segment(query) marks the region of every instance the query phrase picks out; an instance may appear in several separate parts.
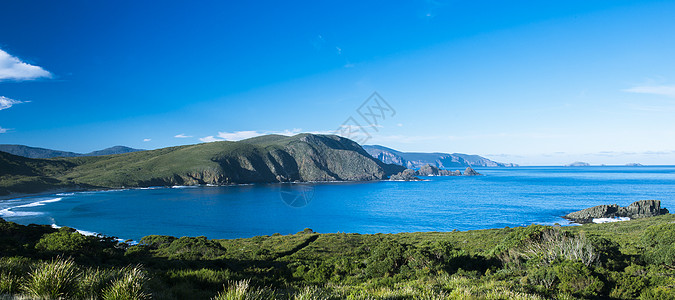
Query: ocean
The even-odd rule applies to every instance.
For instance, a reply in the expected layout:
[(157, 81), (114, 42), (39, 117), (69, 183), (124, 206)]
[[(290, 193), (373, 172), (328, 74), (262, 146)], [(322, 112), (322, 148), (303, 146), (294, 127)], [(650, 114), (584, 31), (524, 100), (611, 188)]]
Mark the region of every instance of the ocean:
[(72, 227), (89, 234), (96, 233), (138, 241), (141, 237), (153, 234), (179, 236), (205, 236), (209, 238), (241, 238), (278, 233), (289, 234), (308, 228), (321, 233), (347, 232), (364, 234), (433, 231), (471, 230), (523, 226), (534, 224), (570, 224), (560, 217), (570, 212), (601, 204), (618, 204), (624, 206), (638, 200), (651, 199), (662, 200), (662, 207), (675, 210), (675, 166), (623, 167), (545, 167), (477, 168), (485, 176), (465, 177), (423, 177), (424, 181), (410, 182), (385, 181), (239, 185), (231, 186), (165, 187), (67, 193), (20, 198), (0, 201), (0, 218), (22, 224), (40, 224)]

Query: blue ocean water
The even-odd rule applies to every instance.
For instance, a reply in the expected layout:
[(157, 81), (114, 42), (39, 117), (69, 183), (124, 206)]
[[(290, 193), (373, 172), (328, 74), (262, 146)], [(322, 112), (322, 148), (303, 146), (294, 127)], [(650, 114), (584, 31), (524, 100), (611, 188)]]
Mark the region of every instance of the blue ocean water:
[(426, 181), (416, 182), (374, 182), (246, 185), (239, 186), (160, 188), (71, 193), (0, 201), (0, 217), (22, 224), (32, 223), (73, 227), (84, 231), (137, 240), (146, 235), (155, 234), (179, 236), (206, 236), (210, 238), (238, 238), (277, 233), (288, 234), (311, 228), (317, 232), (392, 233), (405, 232), (466, 230), (523, 226), (534, 224), (568, 224), (561, 216), (572, 211), (602, 204), (626, 205), (645, 198), (662, 200), (662, 206), (675, 210), (675, 166), (660, 167), (530, 167), (477, 169), (486, 176), (466, 177), (425, 177)]

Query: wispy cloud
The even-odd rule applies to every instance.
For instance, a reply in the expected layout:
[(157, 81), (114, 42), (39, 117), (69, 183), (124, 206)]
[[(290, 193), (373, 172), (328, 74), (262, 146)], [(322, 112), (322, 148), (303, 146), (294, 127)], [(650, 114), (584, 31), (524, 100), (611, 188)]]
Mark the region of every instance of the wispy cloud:
[(9, 108), (16, 104), (28, 102), (29, 101), (21, 101), (12, 99), (2, 96), (0, 96), (0, 110), (8, 109)]
[(38, 66), (28, 64), (0, 49), (0, 81), (7, 80), (15, 80), (19, 81), (24, 80), (31, 80), (39, 78), (49, 78), (53, 75), (51, 73)]
[(148, 142), (152, 140), (149, 138), (145, 138), (147, 139), (143, 139), (143, 142)]
[(648, 94), (659, 95), (664, 96), (671, 97), (675, 98), (675, 85), (644, 85), (642, 86), (638, 86), (622, 90), (625, 92)]
[(0, 127), (0, 134), (6, 133), (9, 129)]
[(206, 143), (209, 142), (223, 141), (223, 139), (220, 139), (213, 136), (206, 136), (208, 137), (199, 138), (199, 140)]
[(177, 135), (173, 136), (176, 138), (190, 138), (193, 136), (188, 136), (182, 133)]
[(296, 128), (292, 129), (288, 129), (281, 131), (245, 131), (223, 132), (218, 132), (218, 136), (208, 136), (198, 139), (203, 142), (226, 141), (237, 141), (264, 135), (275, 134), (290, 136), (300, 133), (302, 129)]

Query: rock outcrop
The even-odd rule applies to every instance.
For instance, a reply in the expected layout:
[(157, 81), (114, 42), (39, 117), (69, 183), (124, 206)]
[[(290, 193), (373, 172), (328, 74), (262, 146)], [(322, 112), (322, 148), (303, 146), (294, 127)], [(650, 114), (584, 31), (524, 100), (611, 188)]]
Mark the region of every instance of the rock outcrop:
[(391, 175), (389, 180), (396, 181), (418, 181), (423, 180), (417, 177), (416, 178), (417, 173), (415, 170), (409, 169), (405, 169), (405, 170), (397, 174)]
[(635, 219), (655, 216), (670, 213), (666, 208), (660, 208), (660, 200), (641, 200), (633, 203), (626, 207), (622, 207), (616, 204), (608, 205), (602, 205), (596, 206), (579, 211), (567, 214), (564, 218), (580, 224), (593, 222), (593, 219), (606, 218), (626, 218)]
[(419, 176), (458, 176), (462, 175), (460, 171), (459, 170), (455, 171), (440, 169), (436, 167), (429, 164), (426, 164), (416, 171), (416, 175)]
[(467, 167), (463, 175), (466, 176), (475, 176), (482, 175), (470, 167)]

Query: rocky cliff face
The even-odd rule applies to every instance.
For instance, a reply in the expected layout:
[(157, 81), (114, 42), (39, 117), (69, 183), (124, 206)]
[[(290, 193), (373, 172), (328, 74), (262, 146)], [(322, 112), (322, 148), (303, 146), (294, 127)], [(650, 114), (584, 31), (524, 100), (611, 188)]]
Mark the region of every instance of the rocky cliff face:
[(503, 163), (495, 162), (483, 157), (476, 155), (470, 155), (458, 153), (425, 153), (403, 152), (377, 145), (364, 145), (363, 148), (373, 157), (385, 163), (401, 165), (411, 169), (417, 169), (423, 167), (426, 163), (441, 169), (460, 168), (464, 168), (469, 166), (478, 167), (514, 167), (518, 165), (507, 163)]
[(670, 213), (666, 208), (660, 208), (660, 200), (641, 200), (633, 203), (626, 207), (622, 207), (615, 204), (611, 205), (602, 205), (596, 206), (579, 211), (570, 213), (563, 217), (577, 223), (589, 223), (593, 222), (593, 219), (604, 218), (610, 218), (627, 217), (631, 219), (650, 217)]

